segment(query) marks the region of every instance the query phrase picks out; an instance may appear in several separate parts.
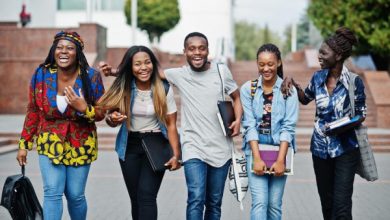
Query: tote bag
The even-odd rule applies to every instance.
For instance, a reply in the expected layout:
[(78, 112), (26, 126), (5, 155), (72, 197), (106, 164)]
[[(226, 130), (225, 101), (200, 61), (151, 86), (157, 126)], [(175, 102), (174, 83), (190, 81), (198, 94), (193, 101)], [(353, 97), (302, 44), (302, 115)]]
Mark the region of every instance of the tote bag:
[[(355, 129), (355, 131), (359, 147), (360, 155), (360, 161), (356, 173), (368, 181), (374, 181), (378, 179), (378, 174), (375, 159), (372, 150), (371, 146), (368, 140), (367, 127), (362, 125)], [(349, 73), (351, 77), (349, 87), (349, 94), (351, 105), (352, 117), (356, 116), (355, 115), (355, 93), (354, 95), (355, 87), (355, 79), (357, 75), (353, 73)]]

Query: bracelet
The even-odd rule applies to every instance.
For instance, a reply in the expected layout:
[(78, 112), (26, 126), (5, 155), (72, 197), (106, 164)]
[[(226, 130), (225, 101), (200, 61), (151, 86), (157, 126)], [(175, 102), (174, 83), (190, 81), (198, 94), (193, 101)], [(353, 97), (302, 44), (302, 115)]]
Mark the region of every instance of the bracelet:
[(183, 162), (183, 161), (179, 159), (175, 156), (171, 157), (179, 163), (182, 164)]

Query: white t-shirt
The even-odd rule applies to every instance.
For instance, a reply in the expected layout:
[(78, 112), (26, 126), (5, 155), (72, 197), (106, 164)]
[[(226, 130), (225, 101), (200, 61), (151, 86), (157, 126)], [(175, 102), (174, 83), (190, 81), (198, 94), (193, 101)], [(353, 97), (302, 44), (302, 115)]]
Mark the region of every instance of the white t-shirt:
[(64, 113), (66, 109), (68, 104), (67, 103), (65, 99), (66, 96), (62, 96), (58, 95), (56, 97), (56, 101), (58, 110), (62, 113)]
[[(151, 90), (142, 91), (137, 89), (137, 93), (134, 100), (131, 117), (131, 124), (130, 131), (143, 131), (160, 130), (159, 123), (158, 119), (155, 113), (153, 101), (151, 96), (152, 92)], [(174, 99), (174, 95), (172, 87), (170, 87), (167, 94), (167, 114), (171, 114), (177, 112), (176, 104)]]
[[(211, 63), (210, 67), (207, 71), (201, 72), (193, 72), (189, 66), (184, 66), (180, 68), (174, 68), (165, 70), (165, 74), (168, 81), (172, 84), (177, 87), (181, 98), (181, 134), (180, 138), (182, 146), (182, 152), (183, 162), (195, 158), (199, 159), (214, 167), (222, 167), (231, 157), (232, 138), (224, 136), (217, 117), (218, 110), (217, 105), (217, 100), (222, 100), (221, 87), (221, 82), (216, 63)], [(238, 89), (237, 83), (233, 80), (231, 72), (225, 64), (221, 67), (224, 70), (225, 94), (230, 94)]]

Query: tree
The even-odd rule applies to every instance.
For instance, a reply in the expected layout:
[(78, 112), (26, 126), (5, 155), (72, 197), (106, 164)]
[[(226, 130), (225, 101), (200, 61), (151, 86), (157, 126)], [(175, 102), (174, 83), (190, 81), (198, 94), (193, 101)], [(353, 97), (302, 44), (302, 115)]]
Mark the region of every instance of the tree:
[(320, 31), (324, 37), (328, 36), (334, 32), (339, 26), (346, 26), (355, 32), (359, 40), (359, 43), (356, 50), (356, 54), (371, 54), (378, 69), (383, 70), (390, 70), (390, 1), (388, 0), (312, 0), (308, 8), (308, 14), (313, 23)]
[(304, 48), (310, 44), (309, 39), (309, 34), (310, 22), (308, 17), (307, 14), (304, 14), (300, 19), (297, 25), (297, 50), (300, 50)]
[(235, 42), (236, 60), (252, 60), (256, 59), (256, 54), (258, 49), (262, 44), (267, 43), (273, 43), (276, 45), (280, 45), (281, 43), (280, 37), (275, 33), (269, 30), (267, 24), (265, 28), (261, 28), (254, 24), (251, 24), (244, 21), (240, 21), (235, 24)]
[[(153, 43), (155, 39), (159, 42), (162, 35), (171, 29), (176, 26), (180, 19), (180, 12), (178, 6), (178, 0), (138, 0), (137, 11), (138, 18), (137, 22), (140, 29), (146, 31), (148, 35), (150, 43)], [(126, 0), (124, 12), (127, 19), (127, 24), (131, 24), (131, 0)]]

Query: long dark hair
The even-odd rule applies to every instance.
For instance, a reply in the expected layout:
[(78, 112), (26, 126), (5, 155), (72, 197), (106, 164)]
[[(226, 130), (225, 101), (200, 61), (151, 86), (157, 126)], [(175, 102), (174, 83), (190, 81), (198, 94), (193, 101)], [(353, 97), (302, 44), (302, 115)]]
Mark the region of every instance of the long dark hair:
[(131, 87), (131, 83), (135, 78), (132, 71), (133, 63), (133, 58), (136, 53), (140, 52), (144, 52), (148, 54), (152, 63), (153, 67), (153, 71), (151, 76), (151, 80), (153, 97), (153, 102), (155, 111), (157, 116), (161, 122), (166, 123), (166, 112), (167, 114), (166, 96), (163, 83), (159, 75), (158, 71), (159, 63), (156, 57), (152, 51), (148, 48), (144, 46), (131, 46), (126, 52), (121, 62), (118, 67), (118, 72), (117, 77), (109, 89), (99, 100), (98, 105), (104, 108), (112, 110), (117, 110), (123, 114), (127, 115), (127, 128), (130, 129), (130, 107)]
[(262, 52), (270, 52), (274, 54), (281, 63), (281, 65), (277, 67), (277, 75), (281, 78), (283, 79), (283, 66), (281, 58), (281, 53), (279, 49), (276, 45), (270, 43), (262, 45), (259, 49), (258, 49), (256, 57), (258, 59), (259, 54)]

